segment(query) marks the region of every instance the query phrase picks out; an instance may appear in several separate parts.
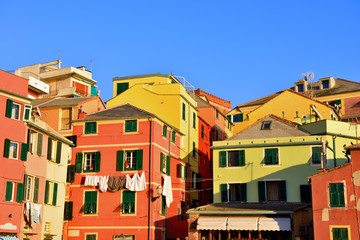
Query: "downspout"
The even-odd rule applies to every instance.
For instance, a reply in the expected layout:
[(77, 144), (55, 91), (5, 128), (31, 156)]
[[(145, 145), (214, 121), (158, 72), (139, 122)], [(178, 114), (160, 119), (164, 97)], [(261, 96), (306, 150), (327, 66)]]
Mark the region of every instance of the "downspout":
[(191, 153), (190, 148), (190, 138), (191, 140), (190, 133), (191, 122), (190, 119), (191, 121), (190, 116), (191, 118), (190, 109), (190, 105), (189, 103), (189, 108), (188, 113), (189, 111), (188, 116), (188, 163), (190, 166), (190, 151)]
[(153, 120), (151, 116), (150, 121), (150, 133), (149, 152), (149, 200), (148, 205), (149, 203), (148, 210), (148, 240), (151, 240), (151, 211), (152, 193), (152, 138)]
[(295, 236), (295, 229), (294, 216), (293, 215), (295, 214), (291, 213), (291, 218), (292, 232), (292, 239), (295, 240), (296, 239)]
[(336, 149), (335, 140), (337, 136), (332, 136), (333, 142), (333, 148), (334, 152), (333, 150), (334, 162), (334, 167), (338, 166), (337, 165), (336, 156)]
[[(356, 187), (354, 183), (355, 181), (353, 174), (353, 163), (352, 161), (350, 166), (351, 166), (352, 179), (352, 183), (354, 190), (354, 195), (355, 201), (354, 201), (356, 205), (357, 205), (356, 194)], [(357, 224), (357, 231), (359, 239), (360, 239), (360, 233), (359, 228), (360, 230), (358, 211), (357, 206), (356, 207), (355, 205)]]
[[(167, 240), (168, 238), (168, 209), (166, 209), (165, 218), (165, 234)], [(173, 130), (173, 128), (169, 135), (169, 158), (171, 155), (171, 134)], [(171, 163), (170, 166), (171, 168)], [(169, 175), (170, 177), (170, 174)]]

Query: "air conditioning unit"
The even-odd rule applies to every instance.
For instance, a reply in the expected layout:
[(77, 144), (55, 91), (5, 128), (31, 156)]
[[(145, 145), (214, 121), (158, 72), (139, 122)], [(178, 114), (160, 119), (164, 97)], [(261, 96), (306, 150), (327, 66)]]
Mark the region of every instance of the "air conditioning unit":
[(303, 224), (301, 226), (300, 224), (299, 233), (301, 235), (308, 235), (308, 226)]

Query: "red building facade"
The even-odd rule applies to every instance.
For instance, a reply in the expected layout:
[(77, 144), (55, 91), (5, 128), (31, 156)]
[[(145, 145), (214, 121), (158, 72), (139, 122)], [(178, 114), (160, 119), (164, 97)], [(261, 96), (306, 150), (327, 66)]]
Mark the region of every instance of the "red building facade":
[(360, 239), (360, 227), (359, 210), (358, 206), (360, 197), (360, 145), (354, 145), (347, 148), (351, 150), (351, 162), (345, 164), (331, 169), (320, 169), (318, 173), (311, 176), (310, 175), (312, 188), (313, 209), (314, 231), (314, 235), (315, 239), (327, 239), (338, 240), (347, 239), (356, 240)]
[[(77, 147), (73, 148), (73, 155), (67, 180), (71, 183), (68, 193), (68, 203), (66, 203), (65, 218), (67, 222), (67, 236), (63, 239), (84, 239), (88, 240), (101, 239), (184, 239), (187, 234), (187, 225), (185, 213), (187, 209), (189, 196), (187, 191), (189, 187), (187, 181), (189, 173), (189, 166), (180, 160), (181, 142), (182, 133), (152, 114), (127, 104), (88, 115), (82, 119), (74, 121), (73, 128), (73, 133), (77, 138)], [(144, 181), (139, 181), (142, 187), (133, 189), (129, 186), (122, 184), (122, 180), (118, 181), (118, 177), (126, 177), (126, 183), (131, 183), (128, 179), (137, 175), (141, 176), (145, 175), (145, 183), (146, 189), (144, 189)], [(107, 181), (109, 187), (105, 192), (103, 183), (98, 185), (93, 182), (98, 176), (105, 177), (111, 177), (111, 181)], [(173, 200), (167, 208), (167, 198), (171, 200), (170, 192), (171, 191)], [(166, 184), (170, 178), (172, 185)], [(167, 190), (170, 185), (172, 190)]]
[(28, 80), (0, 70), (0, 120), (1, 124), (0, 145), (0, 156), (2, 165), (0, 169), (0, 207), (1, 211), (0, 218), (0, 236), (19, 236), (21, 229), (21, 224), (23, 193), (23, 180), (25, 168), (24, 163), (27, 159), (27, 155), (26, 132), (27, 130), (25, 122), (29, 120), (31, 111), (30, 100), (27, 96), (28, 90)]

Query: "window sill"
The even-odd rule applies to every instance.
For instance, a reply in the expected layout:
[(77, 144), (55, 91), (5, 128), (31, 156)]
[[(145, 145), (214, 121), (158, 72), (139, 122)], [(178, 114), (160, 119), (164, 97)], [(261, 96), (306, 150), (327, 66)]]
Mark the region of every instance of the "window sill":
[(98, 136), (98, 133), (83, 133), (83, 136)]
[(129, 132), (123, 132), (124, 135), (131, 134), (139, 134), (139, 131), (133, 131)]
[(136, 213), (120, 213), (120, 216), (128, 216), (132, 217), (136, 216)]
[(83, 213), (82, 216), (87, 217), (85, 216), (90, 216), (88, 217), (93, 216), (98, 216), (98, 213), (94, 213), (90, 214)]

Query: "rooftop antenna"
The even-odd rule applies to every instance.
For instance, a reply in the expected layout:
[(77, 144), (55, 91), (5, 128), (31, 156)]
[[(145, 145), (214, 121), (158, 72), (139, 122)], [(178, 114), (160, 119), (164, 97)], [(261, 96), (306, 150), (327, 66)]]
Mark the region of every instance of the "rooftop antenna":
[[(313, 104), (313, 99), (314, 101), (313, 96), (312, 85), (312, 81), (314, 77), (314, 73), (312, 72), (307, 71), (307, 72), (302, 74), (302, 77), (304, 77), (305, 81), (309, 82), (310, 80), (310, 92), (311, 104), (312, 106)], [(311, 121), (311, 106), (310, 107), (310, 123)]]

